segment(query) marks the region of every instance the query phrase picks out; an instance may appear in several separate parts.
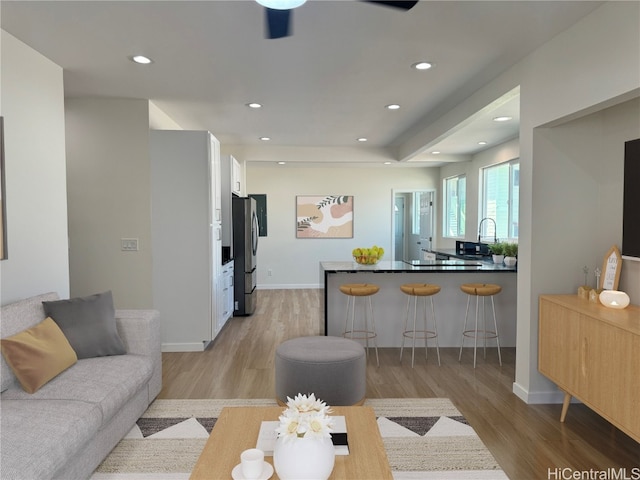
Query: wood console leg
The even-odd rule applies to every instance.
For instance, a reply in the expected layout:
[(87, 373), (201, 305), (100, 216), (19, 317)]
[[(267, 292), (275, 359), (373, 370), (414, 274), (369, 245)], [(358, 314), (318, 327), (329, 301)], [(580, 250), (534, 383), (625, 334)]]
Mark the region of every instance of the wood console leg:
[(566, 392), (565, 393), (563, 403), (563, 405), (560, 418), (560, 422), (564, 422), (566, 417), (567, 412), (571, 401), (572, 395)]

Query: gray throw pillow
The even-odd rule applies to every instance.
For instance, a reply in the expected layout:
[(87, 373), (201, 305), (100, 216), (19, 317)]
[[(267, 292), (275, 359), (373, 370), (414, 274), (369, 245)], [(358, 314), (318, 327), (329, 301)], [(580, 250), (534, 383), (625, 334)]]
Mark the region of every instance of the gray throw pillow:
[(125, 354), (126, 350), (116, 330), (115, 312), (111, 290), (104, 293), (65, 300), (42, 302), (46, 315), (51, 317), (58, 325), (76, 353), (78, 359), (104, 356)]

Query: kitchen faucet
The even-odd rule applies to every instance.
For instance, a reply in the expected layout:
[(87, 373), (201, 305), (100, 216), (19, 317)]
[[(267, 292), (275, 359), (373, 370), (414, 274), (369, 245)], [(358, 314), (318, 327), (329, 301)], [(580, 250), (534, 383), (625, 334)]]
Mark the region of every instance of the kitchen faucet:
[(481, 239), (482, 225), (485, 220), (491, 220), (494, 224), (494, 243), (497, 243), (497, 225), (494, 219), (489, 217), (485, 217), (480, 221), (479, 228), (478, 243), (481, 243)]

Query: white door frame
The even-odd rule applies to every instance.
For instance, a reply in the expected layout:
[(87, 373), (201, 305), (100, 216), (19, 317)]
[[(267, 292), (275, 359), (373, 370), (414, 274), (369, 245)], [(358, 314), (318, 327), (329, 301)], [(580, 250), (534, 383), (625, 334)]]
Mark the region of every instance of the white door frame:
[[(418, 192), (423, 193), (432, 193), (433, 202), (431, 218), (431, 239), (435, 238), (435, 224), (437, 201), (437, 193), (435, 189), (400, 189), (392, 189), (391, 202), (391, 240), (390, 245), (392, 246), (391, 259), (393, 261), (402, 261), (403, 259), (395, 258), (395, 201), (396, 195), (401, 194), (414, 193)], [(405, 204), (405, 217), (407, 213), (407, 207)], [(405, 238), (407, 237), (407, 233), (405, 230)]]

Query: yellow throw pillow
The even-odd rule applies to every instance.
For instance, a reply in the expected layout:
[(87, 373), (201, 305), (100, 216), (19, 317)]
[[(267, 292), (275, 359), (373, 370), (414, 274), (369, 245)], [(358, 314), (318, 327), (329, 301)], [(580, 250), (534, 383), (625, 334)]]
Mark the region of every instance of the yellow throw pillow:
[(2, 353), (25, 391), (33, 394), (50, 380), (77, 362), (76, 354), (63, 333), (53, 319), (47, 317), (44, 321), (15, 335), (0, 340)]

